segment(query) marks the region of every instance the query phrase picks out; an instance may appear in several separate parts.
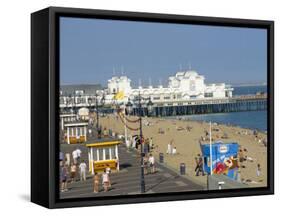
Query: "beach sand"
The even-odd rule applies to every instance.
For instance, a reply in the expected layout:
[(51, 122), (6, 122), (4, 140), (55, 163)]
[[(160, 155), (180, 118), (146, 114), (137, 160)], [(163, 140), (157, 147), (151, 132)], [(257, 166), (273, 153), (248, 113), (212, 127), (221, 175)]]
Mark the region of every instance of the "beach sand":
[[(155, 158), (159, 159), (159, 153), (164, 153), (164, 160), (166, 164), (176, 170), (179, 170), (180, 163), (185, 163), (187, 175), (202, 185), (206, 184), (206, 176), (195, 176), (195, 157), (201, 153), (199, 141), (201, 137), (205, 137), (205, 131), (209, 131), (209, 123), (196, 121), (175, 119), (143, 117), (143, 134), (145, 138), (153, 137), (153, 144), (158, 147), (153, 152)], [(266, 139), (266, 133), (262, 132), (257, 132), (258, 139), (257, 139), (252, 130), (238, 127), (219, 124), (211, 126), (214, 129), (218, 129), (218, 131), (212, 131), (212, 137), (215, 141), (232, 142), (236, 142), (240, 144), (243, 150), (245, 147), (248, 151), (243, 153), (254, 160), (252, 162), (248, 161), (242, 162), (245, 168), (241, 168), (241, 179), (248, 180), (248, 185), (251, 187), (263, 187), (267, 185), (267, 148), (259, 140)], [(121, 120), (112, 114), (105, 117), (100, 117), (100, 123), (103, 128), (111, 129), (119, 134), (124, 135), (124, 126)], [(174, 141), (173, 147), (174, 145), (177, 150), (177, 155), (170, 155), (166, 154), (168, 143), (173, 139)], [(257, 164), (261, 164), (261, 174), (258, 178), (256, 174), (257, 168)], [(139, 128), (139, 123), (127, 123), (131, 128)], [(139, 134), (139, 131), (134, 131), (128, 130), (128, 135), (132, 135)], [(221, 138), (225, 132), (229, 138), (223, 139)], [(159, 128), (163, 130), (165, 134), (158, 134)], [(127, 117), (133, 120), (138, 117), (133, 116)], [(186, 130), (187, 125), (191, 128), (190, 131)], [(206, 140), (201, 142), (206, 144), (210, 142)], [(146, 125), (149, 121), (149, 126)]]

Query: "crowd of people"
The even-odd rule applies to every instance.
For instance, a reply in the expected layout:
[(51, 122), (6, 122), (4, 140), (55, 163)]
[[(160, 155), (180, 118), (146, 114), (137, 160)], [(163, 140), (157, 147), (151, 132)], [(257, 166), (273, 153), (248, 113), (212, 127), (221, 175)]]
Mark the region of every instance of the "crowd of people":
[[(156, 172), (155, 161), (155, 159), (152, 153), (156, 147), (154, 146), (153, 139), (152, 137), (148, 138), (145, 138), (143, 141), (143, 150), (144, 156), (143, 158), (144, 174), (152, 174)], [(129, 150), (131, 148), (136, 149), (139, 151), (141, 151), (140, 145), (141, 141), (139, 135), (136, 135), (132, 136), (128, 136), (128, 138), (125, 142), (126, 144), (126, 146)]]
[[(241, 169), (242, 168), (245, 168), (246, 166), (244, 162), (252, 162), (250, 163), (256, 162), (256, 159), (253, 158), (248, 155), (248, 151), (247, 149), (242, 147), (242, 146), (239, 147), (238, 156), (240, 164)], [(259, 177), (261, 176), (262, 168), (261, 170), (261, 166), (258, 162), (256, 168), (256, 176)]]
[[(72, 153), (72, 159), (71, 161), (70, 154), (71, 153), (66, 153), (60, 152), (60, 191), (63, 192), (68, 191), (68, 183), (70, 182), (72, 183), (77, 181), (78, 180), (82, 181), (86, 181), (87, 163), (83, 160), (81, 160), (81, 156), (82, 152), (79, 148), (76, 148)], [(80, 176), (79, 180), (78, 178), (78, 173)]]
[(151, 154), (147, 155), (147, 153), (144, 157), (143, 164), (144, 162), (144, 172), (145, 176), (147, 174), (152, 174), (156, 172), (155, 159), (153, 155)]
[(100, 183), (100, 177), (102, 180), (103, 191), (105, 192), (109, 191), (109, 190), (111, 187), (111, 182), (110, 178), (111, 170), (108, 166), (106, 169), (105, 168), (102, 174), (100, 174), (96, 172), (95, 173), (93, 177), (93, 192), (95, 193), (99, 193), (100, 191), (99, 187)]
[[(72, 159), (70, 159), (70, 153), (66, 153), (60, 152), (60, 190), (61, 192), (65, 192), (69, 190), (68, 185), (68, 183), (73, 183), (79, 181), (86, 181), (87, 165), (85, 161), (81, 160), (81, 156), (82, 152), (79, 148), (76, 148), (72, 153)], [(95, 172), (93, 176), (93, 188), (94, 188), (93, 192), (96, 193), (100, 192), (99, 188), (100, 180), (101, 179), (102, 181), (103, 191), (106, 192), (111, 188), (111, 183), (110, 178), (111, 168), (107, 167), (102, 174)]]

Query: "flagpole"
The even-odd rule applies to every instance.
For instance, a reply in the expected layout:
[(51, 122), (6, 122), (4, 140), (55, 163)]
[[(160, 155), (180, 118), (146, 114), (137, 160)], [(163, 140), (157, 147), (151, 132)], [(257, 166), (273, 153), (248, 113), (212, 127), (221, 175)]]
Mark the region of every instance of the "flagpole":
[(210, 160), (210, 175), (214, 174), (213, 173), (212, 158), (212, 136), (211, 132), (212, 134), (211, 129), (211, 120), (209, 124), (210, 125), (209, 132), (210, 144), (209, 142), (210, 154), (210, 158), (209, 156)]

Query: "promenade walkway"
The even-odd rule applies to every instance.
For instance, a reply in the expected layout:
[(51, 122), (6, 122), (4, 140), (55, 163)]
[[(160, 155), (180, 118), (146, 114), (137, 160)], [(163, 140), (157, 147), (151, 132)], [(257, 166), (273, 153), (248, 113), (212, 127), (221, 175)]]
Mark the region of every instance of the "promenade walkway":
[[(62, 199), (67, 198), (95, 197), (121, 195), (136, 194), (140, 194), (140, 158), (139, 154), (135, 151), (128, 151), (122, 143), (119, 148), (120, 171), (117, 173), (111, 173), (111, 179), (112, 187), (108, 192), (104, 192), (101, 183), (101, 179), (100, 177), (99, 193), (93, 193), (93, 180), (91, 175), (87, 175), (87, 180), (83, 182), (78, 181), (73, 183), (68, 183), (68, 191), (60, 193)], [(145, 185), (146, 193), (176, 192), (199, 190), (203, 190), (205, 189), (201, 186), (180, 175), (174, 171), (162, 165), (163, 164), (156, 163), (156, 168), (157, 172), (153, 174), (149, 174), (145, 175)], [(70, 145), (62, 144), (61, 149), (65, 154), (66, 152), (70, 153), (78, 146), (82, 151), (82, 157), (88, 165), (87, 152), (87, 148), (83, 145)]]

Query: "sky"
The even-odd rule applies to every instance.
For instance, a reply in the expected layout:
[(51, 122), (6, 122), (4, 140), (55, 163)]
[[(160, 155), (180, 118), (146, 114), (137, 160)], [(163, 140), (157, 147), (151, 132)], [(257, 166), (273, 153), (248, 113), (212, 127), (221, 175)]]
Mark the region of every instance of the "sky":
[(223, 82), (230, 84), (261, 83), (266, 82), (267, 66), (267, 35), (265, 29), (224, 27), (197, 25), (175, 24), (128, 21), (106, 20), (98, 19), (61, 17), (60, 22), (60, 84), (101, 84), (106, 87), (107, 81), (114, 75), (118, 76), (125, 75), (131, 79), (133, 86), (141, 85), (146, 86), (150, 83), (155, 86), (160, 84), (166, 85), (169, 76), (173, 76), (178, 71), (192, 69), (205, 76), (205, 83)]

